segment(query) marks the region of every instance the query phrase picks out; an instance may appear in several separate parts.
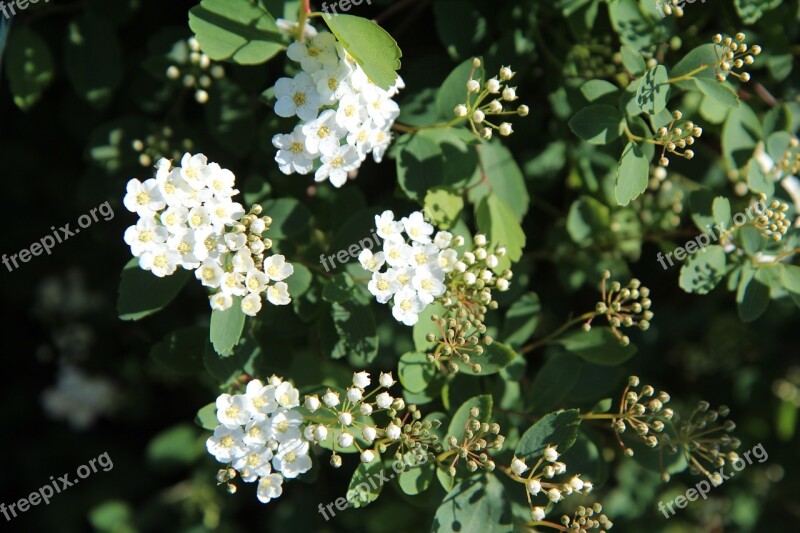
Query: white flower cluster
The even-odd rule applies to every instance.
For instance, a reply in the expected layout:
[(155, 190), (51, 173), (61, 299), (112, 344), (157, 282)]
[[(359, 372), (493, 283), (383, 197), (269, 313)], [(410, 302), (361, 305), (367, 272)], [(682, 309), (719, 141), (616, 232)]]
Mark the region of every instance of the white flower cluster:
[[(180, 80), (184, 87), (195, 90), (194, 96), (196, 101), (201, 104), (208, 103), (209, 95), (207, 91), (211, 86), (214, 80), (223, 78), (225, 74), (223, 66), (218, 64), (213, 64), (209, 56), (201, 52), (201, 45), (194, 36), (187, 40), (185, 45), (181, 42), (176, 44), (176, 48), (188, 45), (188, 60), (170, 65), (166, 71), (167, 78), (173, 80)], [(181, 53), (172, 54), (172, 58), (181, 57)]]
[[(340, 398), (340, 394), (329, 389), (320, 399), (318, 395), (306, 396), (303, 406), (313, 413), (321, 409), (332, 415), (338, 421), (336, 429), (340, 430), (335, 444), (342, 448), (348, 448), (355, 443), (361, 452), (361, 461), (368, 464), (376, 458), (376, 452), (371, 449), (363, 449), (356, 443), (354, 433), (360, 433), (360, 438), (371, 446), (378, 437), (385, 437), (393, 441), (399, 441), (403, 430), (394, 419), (383, 429), (356, 420), (354, 414), (369, 416), (376, 412), (393, 410), (394, 412), (406, 408), (402, 398), (395, 398), (386, 391), (378, 393), (381, 388), (388, 389), (396, 383), (391, 373), (381, 373), (378, 380), (379, 384), (370, 392), (365, 391), (372, 383), (370, 374), (364, 371), (354, 373), (351, 387), (347, 389), (344, 398)], [(329, 436), (329, 427), (323, 424), (309, 425), (306, 429), (306, 439), (318, 442), (325, 442)], [(341, 466), (341, 458), (334, 453), (330, 463), (336, 467)], [(373, 401), (369, 402), (365, 400), (374, 396)]]
[(129, 181), (123, 203), (128, 210), (139, 215), (139, 221), (125, 231), (124, 238), (141, 268), (161, 277), (173, 274), (179, 266), (187, 270), (195, 270), (195, 276), (205, 286), (215, 290), (209, 299), (212, 309), (224, 310), (232, 307), (235, 297), (241, 297), (241, 310), (253, 317), (262, 307), (261, 294), (265, 292), (268, 301), (275, 305), (287, 305), (291, 300), (285, 279), (293, 273), (293, 268), (282, 255), (273, 255), (265, 259), (263, 253), (272, 246), (271, 240), (260, 236), (269, 229), (270, 217), (258, 217), (262, 208), (256, 204), (246, 216), (243, 206), (231, 198), (240, 191), (234, 189), (235, 177), (232, 172), (208, 161), (204, 154), (186, 154), (182, 157), (181, 166), (173, 168), (170, 161), (162, 158), (157, 163), (156, 177), (140, 182), (137, 178)]
[[(521, 459), (514, 456), (510, 468), (515, 480), (525, 483), (529, 495), (534, 497), (540, 494), (546, 496), (549, 501), (555, 503), (574, 493), (586, 494), (592, 491), (593, 487), (592, 483), (581, 479), (579, 474), (573, 476), (566, 482), (545, 481), (566, 472), (567, 468), (566, 464), (558, 461), (559, 455), (555, 446), (547, 446), (543, 452), (543, 459), (546, 464), (540, 459), (526, 477), (521, 476), (531, 468)], [(535, 506), (531, 503), (531, 515), (534, 520), (539, 521), (545, 519), (545, 507)]]
[(404, 85), (399, 75), (394, 86), (387, 91), (377, 87), (330, 32), (321, 32), (304, 42), (294, 42), (287, 48), (287, 56), (301, 65), (301, 71), (293, 78), (280, 78), (275, 85), (275, 113), (282, 117), (297, 116), (301, 121), (290, 134), (276, 134), (271, 141), (278, 150), (275, 159), (284, 174), (309, 174), (318, 158), (321, 163), (315, 173), (315, 181), (321, 182), (327, 179), (337, 188), (345, 184), (349, 172), (357, 169), (370, 153), (376, 162), (380, 162), (391, 141), (390, 129), (399, 112), (399, 106), (391, 99)]
[(237, 473), (245, 483), (258, 480), (257, 498), (264, 504), (280, 496), (284, 479), (291, 479), (311, 469), (310, 444), (303, 436), (303, 417), (296, 409), (299, 405), (299, 391), (289, 383), (276, 376), (272, 376), (266, 385), (259, 380), (253, 380), (248, 383), (244, 394), (221, 394), (216, 401), (218, 425), (213, 434), (206, 442), (207, 450), (220, 463), (229, 464), (236, 473), (229, 473), (222, 469), (218, 478), (219, 483), (228, 482)]
[[(374, 254), (368, 249), (363, 250), (358, 257), (362, 267), (373, 273), (367, 288), (381, 304), (393, 300), (392, 313), (396, 320), (410, 327), (416, 323), (421, 312), (438, 297), (446, 293), (445, 274), (454, 270), (459, 255), (450, 246), (455, 240), (450, 232), (440, 231), (433, 235), (434, 227), (425, 221), (422, 212), (414, 212), (396, 222), (394, 212), (388, 210), (375, 217), (378, 236), (383, 239), (383, 250)], [(463, 244), (463, 240), (456, 238), (455, 241)], [(387, 266), (386, 271), (380, 271), (383, 266)]]
[(66, 420), (75, 430), (83, 430), (91, 427), (99, 416), (110, 413), (113, 409), (116, 395), (113, 384), (104, 378), (93, 378), (88, 376), (78, 367), (67, 365), (61, 368), (56, 386), (45, 390), (41, 397), (44, 409), (51, 418)]

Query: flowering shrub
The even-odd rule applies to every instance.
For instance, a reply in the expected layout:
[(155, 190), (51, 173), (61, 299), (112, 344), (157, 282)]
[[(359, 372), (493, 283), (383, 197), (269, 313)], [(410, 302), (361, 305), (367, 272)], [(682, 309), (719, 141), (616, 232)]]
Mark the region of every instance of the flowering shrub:
[[(715, 4), (654, 0), (466, 0), (339, 2), (339, 12), (309, 0), (228, 0), (87, 2), (57, 7), (40, 2), (9, 24), (0, 18), (0, 51), (9, 90), (8, 140), (15, 254), (7, 253), (10, 292), (31, 307), (37, 333), (12, 346), (8, 397), (21, 398), (32, 388), (51, 423), (30, 445), (38, 463), (13, 462), (8, 478), (28, 489), (67, 467), (52, 462), (78, 451), (46, 448), (68, 428), (81, 433), (75, 450), (106, 441), (120, 478), (91, 479), (70, 491), (76, 515), (43, 506), (17, 519), (30, 531), (86, 530), (86, 518), (97, 531), (201, 530), (510, 532), (515, 531), (788, 531), (798, 522), (785, 495), (797, 493), (795, 445), (800, 382), (794, 333), (800, 296), (800, 142), (797, 135), (797, 1), (715, 0)], [(80, 223), (103, 201), (119, 210), (117, 226)], [(772, 454), (722, 486), (756, 448)], [(37, 418), (24, 406), (9, 411), (13, 428)], [(42, 255), (39, 233), (71, 239)], [(39, 285), (33, 305), (21, 279), (30, 274)], [(688, 498), (693, 486), (708, 486), (702, 500)], [(46, 227), (78, 218), (79, 229)], [(28, 380), (48, 374), (37, 389)], [(63, 274), (66, 263), (84, 274)]]

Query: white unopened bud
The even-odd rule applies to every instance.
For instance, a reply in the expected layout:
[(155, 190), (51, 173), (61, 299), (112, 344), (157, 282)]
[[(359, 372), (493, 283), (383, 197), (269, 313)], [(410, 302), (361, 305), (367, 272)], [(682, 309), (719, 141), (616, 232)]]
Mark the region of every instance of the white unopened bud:
[(353, 386), (352, 388), (348, 389), (347, 394), (347, 398), (350, 402), (355, 404), (361, 400), (363, 396), (362, 390)]
[(362, 435), (365, 441), (369, 443), (375, 440), (377, 433), (375, 428), (370, 426), (365, 426), (362, 431)]
[(386, 436), (392, 440), (396, 440), (400, 438), (401, 432), (401, 428), (392, 422), (386, 429)]
[(505, 81), (507, 81), (511, 79), (515, 74), (509, 67), (502, 67), (499, 72), (500, 80)]
[(313, 435), (315, 440), (322, 442), (326, 440), (328, 435), (328, 430), (326, 426), (322, 425), (317, 425), (314, 429)]
[(462, 117), (466, 116), (468, 111), (465, 105), (461, 104), (458, 104), (454, 109), (454, 114), (458, 117)]
[(477, 123), (478, 124), (482, 123), (485, 118), (485, 114), (480, 110), (477, 110), (473, 112), (472, 118), (473, 122)]
[(348, 412), (343, 412), (339, 414), (338, 419), (341, 424), (345, 426), (349, 426), (352, 424), (353, 420), (352, 414)]
[(499, 92), (501, 85), (497, 78), (495, 78), (497, 77), (489, 79), (486, 83), (486, 88), (491, 94), (495, 94)]
[(391, 387), (397, 382), (393, 378), (391, 372), (387, 373), (381, 373), (379, 378), (379, 382), (382, 387), (387, 388)]
[(504, 136), (508, 136), (512, 134), (513, 132), (512, 125), (507, 122), (503, 122), (499, 127), (499, 131), (500, 135)]
[(359, 388), (364, 389), (370, 385), (371, 381), (369, 373), (365, 371), (354, 373), (352, 382), (354, 386)]
[(506, 101), (512, 101), (517, 99), (516, 93), (515, 92), (515, 88), (510, 87), (506, 87), (503, 91), (502, 94), (502, 98)]
[(339, 397), (338, 393), (328, 390), (323, 396), (322, 400), (325, 405), (329, 407), (336, 407), (339, 403)]
[(373, 409), (371, 405), (367, 403), (362, 403), (360, 407), (360, 411), (362, 415), (367, 416), (369, 416), (373, 411)]
[(476, 80), (472, 79), (468, 81), (466, 86), (468, 91), (472, 93), (476, 93), (479, 92), (480, 88), (480, 83)]
[(320, 407), (320, 399), (315, 395), (313, 396), (306, 396), (304, 404), (304, 407), (313, 413)]
[(527, 484), (527, 488), (528, 492), (532, 495), (538, 495), (541, 491), (541, 483), (535, 479), (530, 479)]
[(365, 463), (371, 463), (375, 458), (375, 453), (371, 450), (363, 450), (360, 456), (362, 462)]
[(352, 445), (354, 440), (353, 436), (350, 433), (344, 432), (339, 435), (338, 440), (339, 445), (343, 448), (347, 448)]

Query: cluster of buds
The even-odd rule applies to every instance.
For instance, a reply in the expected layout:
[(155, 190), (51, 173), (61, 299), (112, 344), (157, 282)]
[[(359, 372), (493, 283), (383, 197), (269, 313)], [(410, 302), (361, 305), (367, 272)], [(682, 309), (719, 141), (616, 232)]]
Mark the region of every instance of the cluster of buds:
[(715, 487), (721, 484), (723, 480), (720, 474), (712, 471), (719, 469), (738, 460), (738, 455), (734, 450), (738, 449), (741, 443), (739, 439), (730, 435), (735, 430), (736, 426), (732, 420), (721, 420), (728, 417), (730, 411), (727, 406), (721, 406), (716, 409), (710, 409), (710, 404), (705, 401), (700, 401), (688, 420), (682, 421), (677, 411), (673, 422), (676, 428), (676, 434), (674, 442), (666, 432), (663, 436), (664, 445), (674, 452), (680, 449), (687, 459), (691, 473), (695, 475), (701, 474), (708, 478)]
[(481, 78), (475, 79), (476, 70), (481, 68), (481, 60), (474, 57), (469, 80), (466, 85), (466, 103), (457, 105), (454, 109), (454, 113), (457, 118), (467, 118), (472, 132), (487, 140), (491, 138), (495, 129), (501, 136), (509, 136), (513, 131), (511, 123), (503, 122), (498, 125), (489, 121), (488, 117), (495, 116), (499, 117), (510, 115), (528, 116), (529, 110), (528, 106), (520, 105), (514, 110), (505, 110), (504, 103), (515, 102), (518, 98), (516, 94), (516, 88), (501, 82), (507, 82), (513, 78), (515, 74), (509, 67), (502, 67), (498, 75), (484, 82)]
[(602, 514), (603, 506), (599, 503), (595, 503), (590, 507), (579, 506), (573, 516), (563, 515), (561, 519), (561, 523), (566, 528), (565, 531), (578, 533), (593, 530), (599, 530), (598, 533), (604, 533), (613, 527), (613, 522), (604, 514)]
[(673, 409), (664, 406), (671, 400), (669, 394), (663, 391), (656, 392), (652, 386), (648, 385), (640, 387), (639, 377), (631, 376), (620, 400), (619, 414), (611, 419), (613, 428), (616, 434), (618, 442), (624, 450), (625, 455), (630, 456), (634, 454), (633, 450), (625, 445), (620, 437), (628, 427), (638, 435), (649, 448), (656, 448), (666, 435), (664, 431), (665, 423), (673, 418), (674, 414)]
[(496, 465), (486, 451), (501, 451), (505, 438), (500, 432), (500, 427), (498, 423), (490, 423), (480, 420), (480, 408), (472, 407), (470, 411), (470, 415), (465, 423), (463, 434), (460, 438), (456, 436), (449, 436), (446, 441), (450, 448), (440, 456), (439, 460), (443, 461), (451, 456), (448, 472), (451, 477), (456, 476), (456, 466), (459, 460), (463, 460), (468, 471), (474, 472), (481, 468), (490, 472), (494, 470)]
[(800, 143), (796, 137), (792, 137), (789, 142), (789, 146), (780, 160), (775, 162), (774, 172), (780, 176), (796, 175), (796, 174), (800, 173), (800, 150), (798, 150)]
[(174, 160), (180, 160), (183, 153), (193, 150), (194, 146), (193, 142), (189, 139), (185, 138), (178, 142), (178, 147), (172, 144), (176, 141), (173, 139), (174, 131), (168, 126), (164, 126), (161, 130), (147, 136), (143, 139), (133, 139), (131, 146), (135, 152), (139, 153), (139, 162), (141, 166), (148, 168), (153, 167), (153, 162), (163, 157)]
[(668, 126), (659, 128), (656, 134), (656, 144), (662, 145), (662, 151), (659, 161), (659, 165), (665, 167), (669, 165), (669, 160), (666, 156), (666, 152), (689, 160), (694, 157), (694, 151), (685, 147), (694, 145), (694, 140), (702, 135), (702, 129), (689, 120), (678, 126), (677, 122), (681, 120), (682, 116), (681, 112), (676, 110), (672, 114), (673, 117)]
[[(763, 236), (776, 242), (780, 241), (790, 228), (792, 224), (786, 215), (789, 205), (775, 198), (764, 211), (760, 212), (760, 216), (753, 221), (753, 224)], [(762, 193), (759, 196), (759, 201), (754, 205), (766, 205), (767, 196)]]
[(723, 38), (721, 34), (716, 34), (713, 38), (713, 42), (723, 48), (714, 47), (717, 57), (717, 61), (715, 65), (716, 76), (717, 80), (721, 82), (726, 80), (729, 75), (732, 75), (744, 83), (750, 80), (750, 75), (747, 71), (739, 72), (734, 72), (735, 69), (739, 70), (754, 63), (754, 57), (761, 53), (761, 47), (757, 45), (750, 47), (744, 42), (745, 38), (745, 34), (740, 32), (735, 35), (733, 39), (729, 37)]
[(668, 16), (674, 14), (678, 17), (682, 17), (684, 13), (683, 7), (678, 4), (684, 4), (685, 0), (656, 0), (656, 9), (664, 16)]
[(212, 64), (211, 60), (206, 54), (202, 53), (200, 45), (196, 38), (190, 37), (187, 42), (189, 48), (187, 58), (179, 64), (170, 65), (166, 71), (167, 78), (171, 80), (180, 80), (184, 87), (194, 90), (194, 96), (196, 101), (201, 104), (205, 104), (209, 98), (208, 90), (211, 86), (214, 79), (222, 79), (225, 75), (224, 68), (218, 64)]
[(584, 329), (588, 331), (591, 327), (591, 321), (598, 316), (605, 316), (613, 332), (623, 346), (629, 345), (630, 340), (627, 336), (620, 333), (618, 328), (635, 326), (647, 331), (654, 313), (650, 310), (651, 304), (649, 288), (642, 286), (639, 280), (635, 278), (631, 279), (627, 287), (623, 287), (617, 280), (607, 285), (607, 281), (612, 275), (607, 269), (602, 275), (601, 290), (601, 301), (596, 304), (595, 313), (584, 325)]
[[(439, 420), (422, 420), (422, 414), (415, 405), (406, 406), (403, 399), (391, 396), (387, 390), (396, 383), (391, 373), (381, 373), (376, 387), (368, 391), (372, 381), (369, 373), (362, 371), (354, 374), (351, 386), (343, 393), (329, 389), (322, 396), (310, 395), (305, 397), (304, 407), (310, 414), (305, 419), (312, 421), (323, 421), (310, 424), (306, 430), (306, 439), (322, 444), (330, 439), (330, 447), (333, 451), (330, 462), (336, 469), (343, 463), (335, 448), (347, 449), (355, 446), (363, 463), (370, 463), (380, 454), (384, 454), (391, 445), (399, 444), (394, 454), (401, 459), (405, 451), (410, 451), (417, 456), (429, 449), (436, 451), (442, 447), (434, 432), (440, 425)], [(384, 412), (389, 418), (388, 423), (379, 427), (373, 422), (372, 414)]]
[(264, 253), (272, 248), (273, 244), (272, 240), (261, 235), (269, 230), (273, 220), (269, 215), (259, 216), (263, 211), (262, 205), (254, 204), (248, 213), (239, 220), (233, 227), (232, 234), (243, 234), (246, 238), (246, 246), (250, 250), (252, 258), (254, 262), (254, 267), (259, 270), (263, 268), (265, 258)]
[[(436, 344), (435, 350), (428, 354), (429, 361), (437, 364), (441, 370), (450, 373), (459, 372), (457, 361), (471, 368), (474, 373), (481, 373), (481, 364), (471, 359), (484, 353), (484, 347), (492, 343), (493, 339), (486, 334), (485, 313), (490, 309), (496, 309), (498, 305), (492, 294), (493, 289), (503, 292), (509, 289), (512, 272), (506, 268), (499, 276), (492, 269), (497, 268), (500, 258), (506, 254), (506, 248), (498, 245), (491, 254), (487, 249), (487, 239), (483, 234), (479, 234), (474, 237), (474, 248), (470, 251), (465, 251), (447, 275), (445, 292), (439, 299), (447, 310), (445, 316), (432, 315), (432, 319), (438, 326), (439, 334), (429, 333), (425, 340)], [(462, 237), (458, 236), (453, 239), (456, 246), (462, 246), (464, 242)]]
[[(532, 519), (537, 522), (542, 521), (546, 515), (545, 507), (535, 505), (533, 499), (539, 496), (544, 497), (552, 503), (556, 503), (575, 493), (584, 494), (590, 493), (594, 485), (590, 482), (582, 480), (579, 474), (573, 475), (567, 480), (555, 480), (555, 476), (560, 476), (567, 471), (567, 465), (559, 460), (559, 456), (556, 446), (547, 446), (533, 467), (529, 467), (522, 458), (514, 457), (509, 468), (503, 470), (514, 480), (526, 485), (526, 494), (531, 511)], [(523, 476), (527, 471), (528, 475)]]

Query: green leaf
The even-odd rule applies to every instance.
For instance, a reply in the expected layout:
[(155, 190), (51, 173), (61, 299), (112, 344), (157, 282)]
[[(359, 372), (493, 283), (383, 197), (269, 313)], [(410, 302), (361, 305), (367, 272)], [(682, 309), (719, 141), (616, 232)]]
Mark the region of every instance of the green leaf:
[(764, 15), (766, 11), (773, 9), (781, 4), (781, 0), (734, 0), (734, 4), (737, 13), (744, 23), (748, 25), (754, 24), (756, 22)]
[(613, 106), (618, 100), (620, 91), (618, 87), (607, 81), (603, 80), (589, 80), (581, 86), (580, 91), (588, 103), (599, 104), (606, 103)]
[(461, 59), (475, 52), (476, 46), (487, 36), (487, 19), (473, 3), (468, 0), (439, 0), (432, 5), (438, 36), (446, 48), (449, 56), (454, 59)]
[(361, 462), (354, 472), (348, 487), (346, 498), (350, 505), (355, 508), (360, 508), (366, 506), (378, 498), (383, 488), (383, 482), (379, 481), (381, 472), (385, 468), (381, 460), (379, 454), (375, 451), (375, 458), (369, 463), (365, 463)]
[(304, 294), (310, 287), (312, 279), (311, 271), (305, 266), (299, 263), (292, 263), (293, 269), (293, 273), (285, 281), (287, 284), (289, 292), (293, 299), (295, 299)]
[(147, 271), (141, 269), (138, 264), (138, 259), (132, 258), (122, 270), (117, 305), (118, 315), (121, 320), (138, 320), (159, 311), (171, 302), (191, 277), (190, 272), (180, 268), (171, 276), (160, 278)]
[(484, 353), (480, 355), (475, 355), (471, 358), (471, 362), (480, 364), (481, 369), (479, 373), (475, 373), (471, 367), (463, 363), (460, 359), (456, 359), (455, 361), (463, 375), (484, 376), (494, 374), (498, 372), (510, 364), (517, 356), (514, 350), (503, 344), (495, 341), (491, 344), (484, 347)]
[(569, 127), (578, 137), (592, 144), (607, 144), (618, 138), (623, 132), (624, 119), (621, 112), (616, 108), (606, 104), (597, 104), (581, 108), (569, 121)]
[(505, 343), (515, 349), (520, 348), (534, 333), (538, 324), (541, 312), (541, 306), (539, 298), (536, 293), (526, 293), (516, 300), (509, 308), (505, 314), (505, 321), (501, 330), (500, 338), (504, 339)]
[(30, 109), (39, 99), (44, 91), (52, 82), (54, 75), (54, 67), (52, 55), (44, 39), (27, 25), (20, 25), (10, 32), (6, 62), (6, 74), (9, 80), (10, 90), (15, 104), (24, 111)]
[(436, 187), (449, 187), (455, 191), (465, 186), (472, 177), (478, 165), (478, 155), (472, 145), (478, 141), (467, 130), (452, 128), (425, 129), (412, 134), (403, 135), (396, 143), (397, 151), (396, 165), (399, 185), (411, 199), (422, 202), (429, 189)]
[(507, 255), (501, 258), (500, 268), (505, 268), (509, 260), (514, 263), (521, 258), (526, 239), (525, 235), (514, 212), (508, 204), (494, 193), (490, 193), (478, 203), (476, 216), (478, 229), (486, 234), (489, 241), (495, 245), (504, 245), (507, 249)]
[(566, 350), (579, 356), (587, 362), (605, 366), (615, 366), (621, 364), (629, 359), (637, 352), (637, 348), (633, 345), (622, 346), (610, 327), (592, 327), (590, 331), (577, 330), (567, 334), (557, 342), (564, 346)]
[(731, 224), (731, 207), (730, 202), (727, 198), (720, 196), (714, 198), (712, 206), (712, 211), (714, 219), (714, 222), (722, 227), (729, 227)]
[(602, 234), (609, 229), (610, 221), (610, 211), (608, 207), (592, 197), (583, 195), (573, 202), (568, 213), (566, 227), (569, 235), (575, 243), (584, 246), (588, 246), (593, 242), (595, 238), (602, 238)]
[(439, 302), (435, 302), (425, 307), (425, 308), (419, 316), (419, 320), (413, 327), (413, 338), (416, 352), (427, 352), (433, 348), (434, 343), (429, 343), (426, 339), (427, 333), (432, 333), (437, 336), (441, 334), (437, 324), (431, 320), (432, 315), (436, 315), (443, 316), (447, 309)]
[(86, 14), (72, 20), (68, 25), (66, 42), (64, 52), (64, 64), (67, 75), (77, 93), (96, 108), (105, 108), (110, 102), (114, 91), (122, 80), (124, 64), (117, 35), (104, 19), (91, 14)]
[(351, 276), (344, 271), (335, 275), (325, 283), (322, 293), (322, 298), (326, 301), (332, 303), (342, 303), (352, 299), (355, 284)]
[(250, 65), (264, 63), (283, 49), (282, 38), (274, 19), (261, 2), (254, 2), (247, 0), (204, 0), (189, 11), (189, 26), (196, 36), (204, 53), (214, 60), (226, 60), (245, 65)]
[(366, 18), (343, 14), (335, 15), (325, 14), (323, 19), (348, 53), (356, 60), (371, 81), (384, 90), (389, 89), (395, 82), (397, 78), (396, 71), (400, 69), (402, 53), (393, 37), (377, 24)]
[(785, 263), (782, 274), (783, 287), (788, 291), (796, 294), (800, 294), (800, 266), (788, 264)]
[(530, 464), (543, 455), (545, 449), (549, 446), (554, 446), (559, 454), (565, 453), (575, 441), (581, 421), (579, 417), (580, 411), (576, 409), (553, 412), (546, 415), (529, 428), (525, 432), (520, 438), (515, 450), (514, 455)]
[(769, 305), (770, 299), (770, 291), (769, 284), (766, 278), (766, 267), (757, 269), (746, 263), (743, 266), (736, 297), (737, 305), (737, 309), (740, 319), (744, 322), (752, 322), (765, 313)]
[(199, 409), (195, 418), (195, 423), (204, 429), (213, 431), (219, 424), (216, 414), (216, 402), (212, 402)]
[(222, 356), (216, 353), (210, 341), (206, 339), (205, 348), (203, 354), (203, 362), (207, 371), (217, 383), (224, 387), (240, 377), (245, 370), (244, 369), (248, 362), (255, 356), (260, 355), (260, 347), (256, 341), (250, 336), (245, 336), (238, 345), (234, 347), (231, 355), (226, 356)]
[[(671, 69), (672, 77), (676, 78), (684, 76), (696, 70), (700, 67), (706, 65), (710, 66), (695, 73), (691, 76), (695, 80), (700, 78), (704, 78), (716, 81), (714, 66), (721, 55), (726, 50), (722, 47), (712, 43), (707, 43), (699, 46), (693, 49), (685, 56)], [(696, 87), (690, 79), (676, 83), (678, 86), (684, 89), (690, 90)]]
[(492, 474), (484, 473), (463, 480), (456, 484), (441, 503), (436, 512), (431, 529), (431, 533), (509, 533), (512, 529), (512, 519), (509, 498), (505, 493), (504, 485)]
[(561, 353), (549, 358), (537, 373), (532, 384), (526, 391), (527, 404), (530, 411), (536, 413), (549, 411), (560, 405), (565, 398), (567, 398), (573, 387), (579, 380), (583, 364), (580, 358), (568, 353)]
[(726, 273), (726, 259), (724, 249), (718, 245), (705, 246), (700, 252), (690, 256), (686, 262), (681, 268), (679, 282), (680, 287), (687, 292), (701, 294), (708, 294), (723, 279)]
[(427, 388), (431, 380), (436, 377), (437, 371), (435, 365), (428, 361), (426, 354), (417, 352), (406, 352), (400, 359), (398, 363), (398, 376), (401, 383), (405, 389), (411, 392), (422, 392)]
[(358, 362), (361, 367), (373, 361), (377, 354), (379, 344), (374, 315), (368, 307), (357, 305), (351, 302), (331, 304), (331, 316), (338, 336), (338, 340), (331, 350), (331, 356), (335, 359), (349, 355), (351, 364)]
[(480, 168), (476, 169), (476, 174), (473, 179), (479, 183), (469, 186), (469, 200), (474, 204), (478, 204), (482, 198), (492, 192), (505, 201), (511, 208), (520, 220), (524, 217), (528, 210), (530, 199), (523, 174), (510, 150), (498, 141), (482, 144), (476, 147), (480, 161)]
[(647, 187), (649, 176), (649, 162), (639, 145), (631, 140), (626, 146), (622, 153), (616, 175), (615, 194), (615, 199), (619, 205), (627, 205), (645, 191)]
[(473, 70), (473, 59), (468, 59), (457, 66), (447, 77), (440, 87), (436, 97), (436, 107), (441, 118), (448, 121), (455, 118), (454, 110), (457, 105), (466, 103), (467, 95), (466, 83), (471, 79), (470, 76), (472, 72), (472, 79), (480, 80), (485, 76), (483, 66)]
[(417, 460), (410, 452), (406, 452), (406, 462), (413, 467), (398, 474), (398, 483), (401, 489), (405, 494), (412, 495), (420, 494), (427, 490), (433, 479), (436, 468), (435, 464), (432, 462), (417, 466), (416, 465)]
[(670, 90), (669, 78), (666, 67), (662, 65), (657, 65), (646, 72), (642, 79), (637, 91), (637, 103), (642, 110), (650, 115), (656, 115), (666, 108), (667, 101), (669, 96)]
[(643, 50), (649, 47), (653, 41), (653, 24), (641, 11), (639, 3), (634, 0), (618, 0), (608, 4), (609, 15), (613, 28), (618, 35), (622, 43), (638, 50)]
[(747, 178), (748, 188), (752, 191), (758, 193), (763, 193), (770, 198), (774, 193), (774, 182), (765, 174), (757, 160), (755, 158), (751, 158), (748, 163)]
[(308, 224), (311, 217), (311, 213), (307, 207), (294, 198), (277, 198), (263, 203), (263, 215), (268, 215), (274, 220), (266, 234), (266, 236), (273, 239), (285, 239), (307, 232)]
[(205, 339), (206, 335), (205, 328), (199, 327), (186, 327), (175, 331), (169, 334), (151, 348), (150, 353), (152, 358), (177, 373), (184, 375), (191, 375), (203, 369), (202, 357), (205, 347)]
[(477, 407), (479, 410), (478, 420), (482, 422), (489, 422), (492, 414), (493, 403), (493, 399), (491, 395), (486, 394), (472, 397), (463, 403), (454, 414), (448, 427), (446, 437), (454, 436), (460, 440), (464, 435), (467, 421), (471, 418), (470, 411), (473, 407)]
[(623, 45), (620, 51), (623, 64), (633, 77), (640, 77), (646, 70), (646, 62), (639, 51), (627, 45)]
[(256, 129), (255, 117), (252, 108), (251, 97), (241, 89), (238, 85), (227, 78), (223, 78), (215, 81), (209, 90), (209, 101), (204, 107), (206, 123), (208, 130), (215, 141), (238, 157), (243, 157), (251, 151)]
[(162, 432), (150, 441), (147, 447), (146, 456), (148, 462), (158, 468), (184, 467), (192, 463), (205, 453), (205, 446), (203, 440), (199, 436), (197, 428), (188, 423), (184, 423), (170, 428)]
[(233, 303), (231, 307), (223, 311), (217, 310), (212, 310), (210, 325), (210, 339), (215, 351), (222, 356), (228, 356), (232, 354), (234, 348), (238, 343), (244, 327), (245, 320), (245, 316), (241, 308), (241, 297), (233, 297)]
[(433, 225), (442, 230), (448, 230), (456, 223), (464, 205), (463, 197), (454, 193), (449, 188), (431, 188), (426, 194), (423, 202), (425, 213), (431, 217), (430, 221)]
[(714, 100), (722, 106), (728, 108), (739, 108), (739, 99), (733, 90), (728, 87), (724, 82), (720, 82), (715, 79), (698, 77), (694, 81), (698, 88), (705, 96)]
[(721, 137), (723, 152), (730, 166), (736, 169), (744, 168), (751, 157), (756, 146), (762, 135), (761, 124), (759, 118), (747, 104), (742, 103), (739, 108), (731, 110), (723, 128)]

